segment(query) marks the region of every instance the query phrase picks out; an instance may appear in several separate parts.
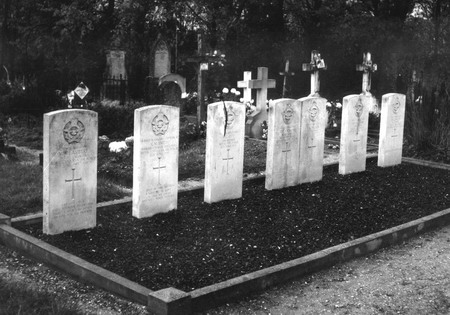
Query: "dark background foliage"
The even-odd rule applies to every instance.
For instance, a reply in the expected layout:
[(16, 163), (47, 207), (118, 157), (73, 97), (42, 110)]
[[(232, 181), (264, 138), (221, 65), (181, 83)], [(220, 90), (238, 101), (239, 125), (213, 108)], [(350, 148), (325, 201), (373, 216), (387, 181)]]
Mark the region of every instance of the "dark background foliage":
[(167, 40), (172, 50), (172, 71), (187, 77), (188, 92), (196, 91), (196, 65), (186, 61), (197, 53), (197, 33), (203, 33), (206, 51), (218, 50), (226, 56), (225, 67), (213, 66), (206, 74), (206, 91), (211, 94), (225, 86), (234, 87), (245, 71), (252, 71), (255, 78), (257, 66), (269, 67), (269, 77), (277, 80), (277, 88), (269, 91), (269, 98), (281, 97), (283, 78), (279, 73), (288, 59), (295, 76), (288, 79), (288, 97), (298, 98), (309, 94), (309, 75), (301, 71), (301, 64), (309, 61), (311, 49), (319, 49), (329, 68), (321, 77), (323, 96), (335, 101), (348, 94), (360, 92), (361, 75), (355, 71), (355, 64), (361, 63), (363, 52), (370, 51), (379, 68), (373, 79), (372, 92), (379, 99), (383, 93), (398, 92), (407, 94), (408, 117), (405, 135), (417, 145), (450, 142), (441, 128), (449, 126), (450, 116), (448, 97), (450, 54), (449, 2), (444, 0), (199, 0), (39, 0), (3, 0), (0, 5), (0, 65), (6, 67), (9, 75), (1, 68), (0, 109), (4, 112), (34, 111), (38, 113), (62, 106), (59, 95), (71, 90), (82, 80), (91, 88), (91, 97), (98, 98), (105, 70), (106, 50), (119, 49), (126, 51), (129, 78), (128, 95), (131, 100), (152, 103), (149, 85), (150, 51), (159, 34)]

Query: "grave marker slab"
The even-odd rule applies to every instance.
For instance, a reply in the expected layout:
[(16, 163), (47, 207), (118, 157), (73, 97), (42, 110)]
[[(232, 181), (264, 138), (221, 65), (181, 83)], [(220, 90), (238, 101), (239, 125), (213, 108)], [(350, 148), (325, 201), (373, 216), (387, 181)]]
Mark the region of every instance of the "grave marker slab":
[(51, 112), (44, 115), (43, 142), (44, 155), (43, 168), (43, 233), (48, 234), (58, 234), (66, 231), (86, 229), (96, 227), (97, 179), (97, 156), (98, 122), (97, 113), (89, 110), (72, 109)]
[(300, 128), (300, 108), (294, 99), (279, 99), (270, 102), (269, 106), (268, 123), (269, 130), (268, 131), (265, 187), (267, 190), (278, 189), (299, 184), (299, 175), (298, 168), (299, 162)]
[(343, 175), (358, 172), (364, 171), (366, 168), (367, 142), (368, 124), (369, 109), (372, 103), (372, 96), (370, 94), (350, 95), (343, 98), (341, 134), (339, 162), (339, 174)]
[(204, 199), (206, 203), (211, 203), (229, 199), (234, 199), (242, 197), (243, 166), (244, 150), (245, 124), (245, 106), (240, 103), (227, 101), (214, 103), (208, 106), (207, 123), (206, 157), (205, 166), (205, 178)]
[(295, 106), (300, 108), (301, 113), (300, 132), (299, 178), (300, 183), (304, 183), (318, 181), (322, 179), (323, 171), (324, 142), (325, 134), (325, 129), (327, 121), (326, 103), (326, 99), (324, 98), (313, 96), (315, 97), (305, 97), (297, 100)]
[(179, 109), (175, 107), (164, 105), (153, 105), (140, 108), (135, 110), (134, 125), (133, 179), (133, 206), (132, 215), (138, 218), (143, 218), (152, 216), (158, 213), (167, 212), (177, 208), (178, 182), (179, 125)]
[(106, 70), (106, 77), (109, 78), (121, 78), (126, 79), (127, 77), (126, 65), (125, 61), (126, 57), (126, 53), (125, 51), (117, 50), (111, 50), (107, 52), (106, 59), (107, 59), (106, 64), (107, 69)]
[(404, 119), (405, 115), (405, 105), (406, 97), (404, 94), (394, 93), (384, 94), (382, 98), (382, 103), (380, 125), (379, 145), (378, 156), (378, 166), (383, 167), (393, 166), (401, 163), (403, 142)]

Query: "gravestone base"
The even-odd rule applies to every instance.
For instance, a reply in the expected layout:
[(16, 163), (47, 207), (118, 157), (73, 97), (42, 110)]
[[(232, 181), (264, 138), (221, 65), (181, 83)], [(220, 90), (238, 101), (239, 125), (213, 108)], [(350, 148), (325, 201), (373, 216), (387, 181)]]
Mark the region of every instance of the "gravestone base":
[(265, 121), (267, 122), (268, 118), (267, 111), (261, 111), (259, 112), (250, 114), (247, 118), (246, 124), (245, 127), (245, 135), (251, 138), (260, 139), (262, 139), (263, 131), (262, 123)]

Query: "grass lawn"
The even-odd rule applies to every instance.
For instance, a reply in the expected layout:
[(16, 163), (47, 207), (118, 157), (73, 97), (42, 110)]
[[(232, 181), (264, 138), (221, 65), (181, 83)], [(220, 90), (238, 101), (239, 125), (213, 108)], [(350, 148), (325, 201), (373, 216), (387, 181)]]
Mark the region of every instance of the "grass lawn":
[[(42, 194), (43, 186), (42, 182), (43, 174), (42, 168), (38, 163), (28, 162), (22, 163), (0, 159), (0, 213), (13, 217), (29, 214), (42, 212), (43, 203), (42, 198)], [(98, 177), (98, 188), (97, 197), (99, 202), (122, 198), (131, 194), (122, 189), (109, 179)], [(30, 156), (25, 153), (19, 153), (19, 157)]]
[[(0, 213), (15, 217), (23, 215), (42, 212), (43, 203), (42, 198), (42, 168), (38, 163), (37, 154), (18, 148), (18, 162), (0, 159), (0, 197)], [(120, 185), (132, 188), (133, 164), (133, 158), (131, 149), (124, 153), (112, 153), (107, 149), (99, 149), (98, 160), (98, 186), (97, 201), (100, 202), (123, 198), (132, 194), (129, 190), (125, 190)], [(205, 149), (206, 143), (205, 139), (199, 139), (180, 146), (179, 165), (179, 179), (183, 180), (188, 178), (203, 179), (205, 168)], [(258, 173), (265, 170), (266, 148), (266, 142), (261, 141), (245, 140), (244, 173)], [(42, 149), (42, 134), (37, 127), (16, 126), (10, 129), (10, 140), (13, 145), (24, 146), (33, 149)]]
[(68, 315), (83, 314), (72, 306), (59, 299), (55, 300), (55, 295), (43, 289), (40, 289), (33, 287), (22, 281), (17, 281), (14, 279), (9, 280), (0, 278), (0, 314), (25, 314), (60, 315)]

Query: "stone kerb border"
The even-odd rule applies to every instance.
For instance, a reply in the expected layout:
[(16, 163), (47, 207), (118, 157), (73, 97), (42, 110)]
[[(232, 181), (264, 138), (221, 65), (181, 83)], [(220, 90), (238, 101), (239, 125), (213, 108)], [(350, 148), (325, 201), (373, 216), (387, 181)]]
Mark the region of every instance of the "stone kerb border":
[[(0, 213), (0, 243), (19, 251), (37, 260), (42, 261), (54, 268), (70, 274), (76, 278), (143, 305), (147, 305), (150, 312), (156, 314), (189, 314), (194, 311), (202, 311), (268, 288), (275, 285), (300, 277), (348, 260), (365, 255), (380, 249), (400, 242), (424, 232), (450, 223), (450, 208), (425, 217), (379, 232), (296, 259), (222, 282), (188, 292), (184, 292), (175, 288), (168, 288), (157, 291), (153, 291), (109, 271), (87, 262), (17, 230), (10, 226), (12, 219)], [(403, 162), (450, 170), (450, 165), (407, 158), (402, 158)], [(40, 220), (34, 216), (30, 220)], [(123, 200), (123, 204), (132, 200)], [(105, 207), (111, 204), (106, 202)]]

